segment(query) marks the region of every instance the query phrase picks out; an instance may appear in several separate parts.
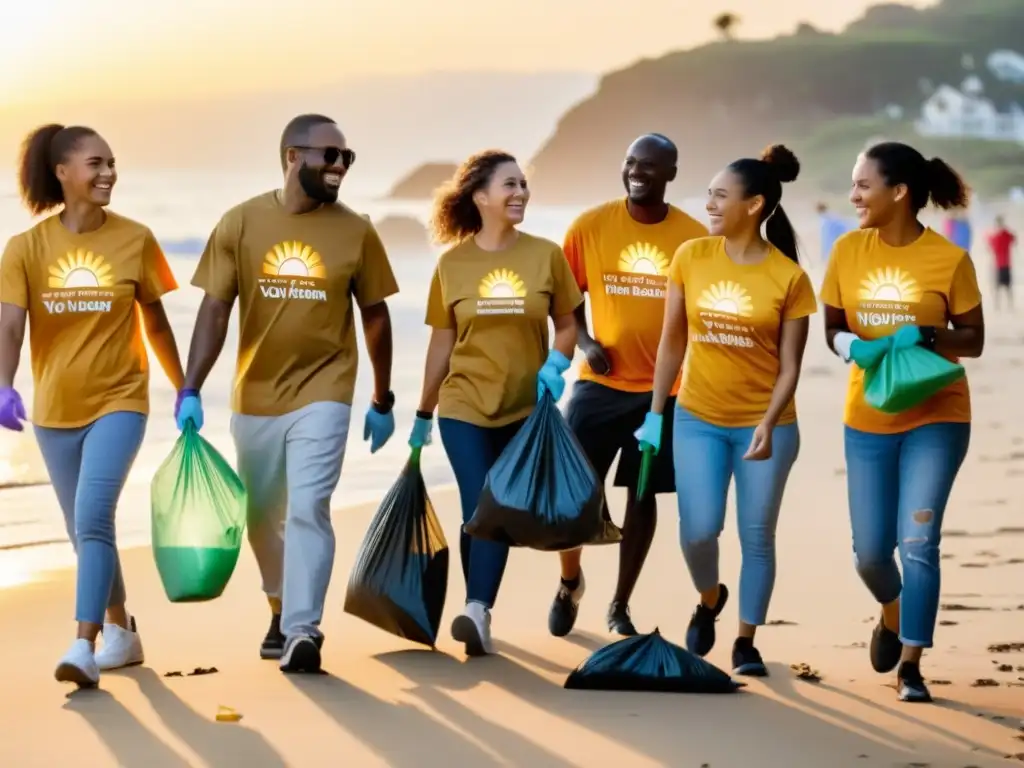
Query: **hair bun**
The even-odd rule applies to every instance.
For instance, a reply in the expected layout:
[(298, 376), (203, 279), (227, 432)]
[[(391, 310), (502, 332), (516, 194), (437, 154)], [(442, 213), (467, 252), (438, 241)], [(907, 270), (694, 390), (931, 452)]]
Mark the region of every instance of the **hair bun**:
[(776, 144), (765, 149), (761, 157), (762, 161), (772, 166), (779, 181), (783, 183), (788, 183), (796, 180), (800, 170), (800, 164), (793, 152), (784, 145)]

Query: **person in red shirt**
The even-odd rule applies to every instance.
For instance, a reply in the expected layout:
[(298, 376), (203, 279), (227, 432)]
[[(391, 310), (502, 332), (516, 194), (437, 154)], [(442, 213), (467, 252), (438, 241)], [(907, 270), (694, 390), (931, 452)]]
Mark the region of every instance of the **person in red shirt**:
[(989, 245), (994, 257), (996, 272), (996, 279), (995, 306), (998, 311), (1000, 304), (1000, 294), (1005, 290), (1007, 297), (1007, 304), (1012, 311), (1013, 305), (1011, 259), (1011, 250), (1016, 241), (1016, 235), (1006, 228), (1003, 216), (997, 216), (995, 220), (995, 229), (988, 238)]

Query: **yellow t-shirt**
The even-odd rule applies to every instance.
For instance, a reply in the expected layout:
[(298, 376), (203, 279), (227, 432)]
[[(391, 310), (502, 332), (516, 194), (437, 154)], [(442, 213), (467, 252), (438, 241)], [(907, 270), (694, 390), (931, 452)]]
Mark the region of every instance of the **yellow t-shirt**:
[[(689, 241), (676, 252), (669, 270), (669, 278), (684, 290), (688, 335), (678, 404), (702, 420), (723, 427), (756, 427), (767, 411), (779, 373), (779, 343), (782, 322), (809, 316), (818, 310), (812, 283), (802, 268), (773, 247), (759, 264), (741, 265), (728, 258), (722, 237), (708, 237)], [(796, 420), (795, 397), (784, 409), (778, 422), (782, 426)]]
[(450, 360), (450, 369), (440, 389), (438, 416), (495, 428), (527, 417), (536, 404), (536, 378), (549, 353), (549, 318), (572, 313), (583, 300), (561, 248), (551, 241), (521, 232), (513, 246), (497, 253), (483, 250), (470, 237), (441, 255), (432, 278), (426, 312), (426, 324), (437, 329), (456, 329), (456, 342)]
[(382, 242), (368, 219), (338, 202), (304, 214), (291, 214), (282, 207), (275, 191), (251, 199), (227, 212), (215, 228), (196, 269), (192, 284), (224, 302), (239, 299), (239, 340), (232, 409), (244, 415), (278, 416), (319, 401), (352, 403), (358, 364), (358, 353), (352, 297), (361, 308), (377, 304), (399, 290)]
[[(903, 325), (947, 327), (951, 316), (964, 314), (981, 304), (981, 297), (973, 262), (966, 252), (929, 228), (916, 242), (904, 247), (891, 247), (883, 242), (875, 229), (857, 230), (844, 235), (834, 244), (820, 294), (823, 304), (844, 310), (850, 330), (862, 338), (873, 339), (890, 335)], [(969, 422), (971, 418), (970, 394), (966, 379), (962, 379), (944, 389), (922, 404), (898, 414), (887, 414), (870, 407), (864, 399), (863, 386), (864, 371), (851, 363), (844, 422), (852, 428), (871, 433), (901, 433), (925, 424), (941, 422)]]
[[(683, 242), (709, 234), (706, 227), (676, 207), (670, 205), (667, 217), (658, 224), (641, 224), (630, 216), (625, 199), (619, 199), (586, 211), (574, 221), (566, 235), (564, 249), (579, 288), (589, 293), (594, 337), (606, 350), (612, 368), (608, 375), (598, 375), (584, 359), (580, 367), (579, 378), (594, 381), (620, 391), (647, 392), (652, 390), (656, 357), (662, 327), (667, 276), (671, 256)], [(670, 394), (676, 394), (679, 384), (678, 379)]]
[(9, 240), (0, 265), (0, 301), (27, 309), (34, 390), (32, 423), (46, 428), (78, 428), (114, 411), (149, 412), (149, 365), (137, 303), (150, 304), (178, 286), (152, 231), (143, 225), (109, 211), (103, 225), (95, 231), (79, 234), (67, 230), (56, 214)]

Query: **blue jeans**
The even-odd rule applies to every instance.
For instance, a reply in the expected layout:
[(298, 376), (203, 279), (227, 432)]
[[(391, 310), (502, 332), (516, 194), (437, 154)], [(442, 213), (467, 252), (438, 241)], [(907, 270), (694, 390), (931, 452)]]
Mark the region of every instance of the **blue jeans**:
[(144, 436), (147, 417), (141, 413), (119, 411), (108, 414), (83, 427), (73, 429), (34, 427), (36, 437), (63, 514), (68, 535), (77, 555), (76, 621), (102, 625), (107, 607), (124, 605), (126, 599), (124, 582), (115, 541), (115, 513), (120, 494)]
[[(495, 428), (482, 427), (458, 420), (443, 417), (438, 419), (439, 430), (444, 448), (454, 472), (460, 495), (463, 523), (468, 522), (474, 514), (490, 468), (521, 427), (525, 420)], [(507, 561), (509, 548), (506, 544), (473, 538), (460, 529), (460, 556), (466, 587), (467, 601), (479, 602), (489, 608), (494, 606)]]
[(774, 427), (772, 435), (773, 450), (771, 458), (761, 461), (744, 460), (754, 432), (754, 427), (721, 427), (703, 421), (682, 408), (676, 407), (673, 446), (682, 549), (696, 589), (702, 593), (719, 585), (719, 537), (724, 527), (729, 483), (734, 475), (736, 483), (737, 523), (742, 555), (739, 589), (739, 619), (748, 625), (757, 626), (765, 623), (776, 575), (775, 534), (785, 485), (799, 451), (800, 439), (797, 423)]
[[(848, 495), (856, 569), (879, 604), (887, 604), (901, 597), (900, 636), (904, 645), (927, 648), (932, 646), (940, 594), (940, 544), (942, 519), (955, 478), (967, 452), (970, 438), (970, 423), (934, 423), (896, 434), (876, 434), (845, 427), (845, 450), (848, 478)], [(903, 570), (903, 579), (893, 557), (898, 546)]]

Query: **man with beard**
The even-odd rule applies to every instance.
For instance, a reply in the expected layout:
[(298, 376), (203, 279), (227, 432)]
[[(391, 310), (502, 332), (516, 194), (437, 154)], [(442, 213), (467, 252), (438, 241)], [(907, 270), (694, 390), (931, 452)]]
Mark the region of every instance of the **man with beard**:
[[(642, 458), (634, 432), (642, 425), (651, 403), (656, 355), (661, 333), (667, 274), (673, 253), (684, 241), (708, 235), (707, 228), (665, 200), (666, 185), (676, 178), (678, 152), (672, 141), (658, 133), (638, 137), (628, 148), (621, 172), (627, 195), (584, 212), (574, 221), (565, 238), (564, 250), (581, 291), (590, 295), (594, 333), (588, 331), (585, 303), (577, 307), (578, 346), (585, 356), (568, 408), (567, 419), (603, 483), (617, 454), (620, 458), (614, 484), (628, 489), (617, 585), (607, 616), (609, 630), (625, 636), (637, 634), (627, 606), (651, 544), (656, 526), (656, 494), (675, 492), (670, 419), (665, 419), (661, 450), (653, 461), (646, 495), (636, 498)], [(582, 549), (561, 552), (561, 581), (549, 615), (549, 631), (556, 636), (566, 636), (574, 627), (585, 584), (580, 564)], [(669, 397), (673, 404), (679, 385), (678, 378)]]
[(338, 482), (347, 439), (358, 361), (352, 301), (359, 305), (366, 344), (374, 374), (374, 395), (363, 426), (372, 454), (385, 444), (394, 430), (394, 396), (391, 391), (392, 329), (386, 299), (399, 290), (386, 253), (371, 222), (337, 201), (340, 183), (356, 157), (334, 121), (321, 115), (301, 115), (284, 129), (280, 149), (284, 180), (282, 189), (257, 196), (228, 211), (214, 228), (191, 283), (205, 291), (193, 335), (184, 387), (178, 396), (174, 415), (181, 430), (190, 419), (197, 429), (204, 423), (199, 391), (221, 352), (235, 298), (240, 304), (238, 359), (232, 401), (231, 431), (236, 445), (239, 473), (248, 494), (248, 533), (272, 612), (271, 626), (261, 646), (261, 658), (279, 658), (282, 671), (319, 672), (323, 637), (319, 628), (336, 551), (329, 502)]

